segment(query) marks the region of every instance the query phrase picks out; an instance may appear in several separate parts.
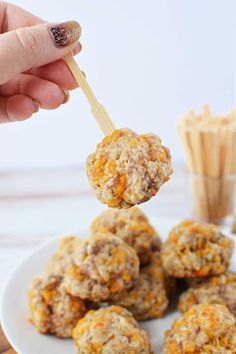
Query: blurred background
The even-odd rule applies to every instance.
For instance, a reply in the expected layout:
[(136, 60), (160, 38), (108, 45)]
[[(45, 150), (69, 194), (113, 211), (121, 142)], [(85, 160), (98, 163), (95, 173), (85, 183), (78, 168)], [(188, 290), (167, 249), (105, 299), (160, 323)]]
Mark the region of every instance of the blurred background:
[[(48, 1), (12, 0), (12, 2), (48, 21), (57, 22), (73, 19), (80, 22), (83, 30), (81, 41), (84, 48), (77, 59), (99, 99), (106, 107), (117, 127), (129, 127), (140, 133), (154, 132), (161, 136), (164, 144), (170, 147), (176, 172), (170, 182), (164, 186), (160, 195), (144, 205), (144, 209), (155, 215), (181, 217), (191, 215), (191, 203), (188, 193), (184, 163), (183, 151), (176, 130), (176, 122), (179, 117), (191, 109), (199, 110), (204, 103), (209, 103), (214, 111), (221, 114), (229, 110), (236, 103), (235, 66), (235, 14), (236, 2), (232, 0), (199, 0), (195, 1), (183, 0), (118, 0), (86, 0)], [(7, 244), (18, 235), (27, 242), (32, 242), (31, 234), (35, 234), (38, 238), (59, 232), (65, 233), (78, 227), (82, 221), (88, 224), (93, 216), (103, 207), (95, 200), (95, 196), (88, 184), (84, 171), (87, 155), (94, 150), (96, 143), (103, 137), (80, 90), (75, 90), (71, 95), (69, 103), (54, 111), (40, 110), (33, 119), (19, 123), (0, 125), (0, 234), (2, 245)]]
[[(21, 6), (47, 21), (58, 22), (74, 19), (80, 22), (83, 30), (81, 41), (84, 48), (77, 59), (100, 100), (106, 107), (117, 127), (129, 127), (139, 132), (155, 132), (161, 136), (164, 143), (170, 147), (175, 161), (183, 161), (182, 149), (176, 133), (176, 121), (179, 116), (191, 109), (199, 110), (204, 103), (209, 103), (214, 111), (222, 114), (235, 104), (235, 0), (199, 0), (195, 1), (183, 0), (118, 0), (86, 0), (48, 1), (12, 0), (11, 2)], [(101, 139), (102, 135), (91, 114), (87, 103), (80, 90), (72, 92), (70, 103), (54, 111), (42, 110), (32, 119), (22, 123), (4, 125), (0, 126), (0, 170), (64, 167), (84, 165), (86, 157), (94, 148), (96, 143)]]

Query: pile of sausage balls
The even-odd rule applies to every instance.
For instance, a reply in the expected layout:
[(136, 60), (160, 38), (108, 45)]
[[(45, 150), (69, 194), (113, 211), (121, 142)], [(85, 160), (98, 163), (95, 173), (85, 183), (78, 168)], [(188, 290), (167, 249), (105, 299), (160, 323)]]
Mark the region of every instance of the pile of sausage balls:
[(165, 315), (171, 299), (176, 298), (176, 279), (184, 280), (186, 289), (179, 298), (178, 307), (184, 315), (176, 320), (169, 331), (165, 334), (165, 354), (194, 353), (234, 353), (236, 334), (236, 274), (227, 270), (233, 250), (233, 241), (220, 233), (215, 225), (199, 223), (189, 220), (184, 221), (171, 230), (167, 240), (163, 243), (145, 215), (138, 207), (125, 210), (107, 209), (91, 223), (91, 237), (82, 241), (72, 235), (62, 240), (56, 252), (49, 261), (42, 276), (34, 278), (28, 295), (31, 321), (41, 333), (52, 334), (62, 338), (73, 337), (79, 353), (151, 353), (151, 342), (147, 333), (139, 327), (138, 321), (161, 318)]
[(178, 298), (178, 308), (183, 314), (174, 321), (170, 329), (165, 332), (164, 354), (236, 354), (236, 274), (228, 270), (233, 250), (233, 241), (221, 233), (216, 226), (191, 220), (185, 220), (171, 230), (164, 244), (144, 213), (135, 205), (145, 202), (155, 195), (163, 183), (167, 181), (172, 172), (169, 150), (161, 144), (161, 139), (153, 134), (139, 135), (128, 129), (121, 129), (115, 131), (98, 145), (96, 151), (88, 157), (87, 172), (90, 182), (95, 189), (99, 200), (110, 207), (99, 215), (91, 224), (91, 237), (81, 240), (74, 236), (68, 236), (61, 241), (55, 254), (51, 257), (42, 274), (34, 278), (28, 293), (30, 320), (40, 333), (56, 335), (61, 338), (73, 337), (78, 354), (153, 354), (150, 337), (147, 332), (140, 328), (139, 321), (161, 318), (166, 315), (170, 302), (176, 303), (180, 279), (185, 289)]

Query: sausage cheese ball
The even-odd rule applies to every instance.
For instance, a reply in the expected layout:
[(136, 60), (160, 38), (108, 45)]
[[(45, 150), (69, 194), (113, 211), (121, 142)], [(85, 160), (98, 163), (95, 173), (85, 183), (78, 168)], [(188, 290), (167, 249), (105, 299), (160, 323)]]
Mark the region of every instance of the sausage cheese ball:
[(39, 332), (46, 334), (55, 334), (59, 337), (71, 337), (73, 328), (79, 319), (83, 317), (86, 311), (85, 306), (82, 300), (73, 296), (66, 294), (61, 284), (61, 278), (57, 276), (46, 276), (44, 277), (36, 277), (34, 278), (30, 289), (28, 295), (30, 314), (30, 319)]
[(145, 320), (154, 318), (158, 318), (162, 317), (168, 305), (168, 289), (173, 288), (173, 282), (165, 276), (164, 271), (161, 264), (160, 257), (158, 253), (152, 255), (151, 263), (141, 268), (139, 277), (131, 288), (122, 292), (114, 297), (110, 302), (117, 304), (126, 308), (132, 313), (136, 320)]
[(83, 319), (79, 320), (73, 332), (73, 337), (77, 347), (78, 353), (83, 354), (129, 354), (151, 354), (151, 347), (150, 340), (146, 332), (140, 329), (136, 321), (134, 320), (129, 312), (117, 306), (113, 306), (106, 308), (102, 308), (98, 310), (90, 310)]
[(196, 304), (209, 303), (214, 303), (223, 304), (228, 307), (231, 313), (233, 313), (236, 317), (236, 273), (231, 272), (227, 272), (224, 274), (207, 278), (204, 278), (195, 285), (191, 287), (180, 296), (178, 307), (180, 311), (185, 312), (192, 306)]
[(229, 265), (233, 250), (233, 242), (227, 237), (221, 234), (216, 226), (211, 224), (200, 223), (190, 220), (186, 220), (181, 223), (172, 229), (167, 240), (164, 244), (161, 251), (161, 257), (163, 265), (167, 273), (177, 278), (192, 277), (201, 277), (211, 275), (223, 274)]
[(98, 233), (87, 240), (82, 242), (73, 255), (73, 263), (70, 268), (66, 271), (64, 279), (64, 285), (68, 293), (81, 298), (90, 300), (96, 302), (105, 300), (110, 296), (132, 286), (133, 282), (139, 275), (139, 261), (136, 252), (126, 243), (118, 237), (105, 233)]
[(236, 326), (234, 317), (225, 306), (217, 304), (203, 304), (194, 306), (186, 312), (178, 319), (174, 321), (170, 330), (165, 333), (165, 354), (236, 354)]
[(161, 245), (161, 241), (154, 228), (150, 224), (148, 219), (142, 211), (138, 207), (134, 207), (127, 210), (108, 209), (101, 213), (93, 222), (91, 226), (91, 231), (94, 233), (103, 230), (107, 231), (119, 237), (129, 244), (129, 245), (135, 249), (142, 265), (148, 263), (152, 252), (160, 250)]
[(65, 272), (66, 269), (68, 268), (72, 261), (72, 255), (78, 245), (79, 245), (80, 241), (77, 237), (73, 236), (69, 236), (61, 240), (57, 252), (52, 256), (47, 265), (46, 272), (47, 274), (52, 275), (56, 275), (63, 276)]
[(131, 130), (127, 129), (120, 129), (114, 131), (111, 135), (104, 138), (97, 146), (97, 150), (87, 158), (87, 174), (90, 182), (96, 191), (98, 200), (112, 208), (128, 208), (134, 205), (142, 203), (148, 200), (155, 195), (163, 183), (167, 181), (172, 172), (171, 159), (169, 149), (162, 145), (159, 137), (153, 134), (139, 135)]

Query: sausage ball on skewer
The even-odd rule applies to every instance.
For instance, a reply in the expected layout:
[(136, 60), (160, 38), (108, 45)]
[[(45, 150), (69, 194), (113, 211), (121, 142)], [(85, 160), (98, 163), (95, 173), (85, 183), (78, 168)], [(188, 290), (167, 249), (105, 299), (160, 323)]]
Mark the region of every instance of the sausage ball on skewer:
[(127, 208), (144, 202), (156, 195), (162, 184), (168, 180), (172, 172), (170, 150), (161, 144), (161, 139), (154, 134), (139, 135), (129, 129), (120, 129), (114, 131), (111, 135), (104, 138), (97, 146), (96, 151), (89, 156), (87, 160), (87, 174), (90, 182), (96, 191), (98, 200), (112, 208)]

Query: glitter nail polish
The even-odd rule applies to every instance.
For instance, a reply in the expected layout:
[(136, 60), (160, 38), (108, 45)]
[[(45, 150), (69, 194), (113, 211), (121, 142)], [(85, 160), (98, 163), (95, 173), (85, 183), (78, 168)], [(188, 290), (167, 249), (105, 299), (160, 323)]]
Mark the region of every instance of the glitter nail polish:
[(50, 32), (52, 36), (54, 43), (56, 47), (64, 47), (70, 45), (78, 40), (81, 34), (81, 28), (79, 24), (75, 21), (67, 21), (69, 22), (59, 23), (61, 24), (52, 25), (49, 29)]

